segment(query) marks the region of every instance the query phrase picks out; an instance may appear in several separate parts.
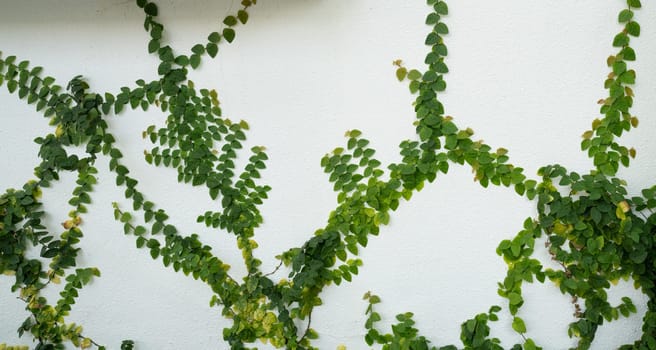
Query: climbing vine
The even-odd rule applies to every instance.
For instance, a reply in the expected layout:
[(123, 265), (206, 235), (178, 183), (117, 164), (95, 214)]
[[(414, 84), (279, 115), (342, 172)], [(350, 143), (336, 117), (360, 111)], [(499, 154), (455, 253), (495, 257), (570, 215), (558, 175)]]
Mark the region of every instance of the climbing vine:
[[(249, 21), (249, 10), (257, 0), (242, 0), (240, 9), (224, 18), (222, 30), (210, 33), (206, 40), (181, 53), (164, 42), (165, 25), (157, 21), (158, 7), (153, 1), (137, 0), (136, 5), (144, 11), (144, 27), (151, 37), (146, 50), (158, 58), (157, 79), (147, 82), (141, 79), (117, 92), (94, 93), (82, 76), (75, 77), (63, 88), (51, 77), (42, 77), (42, 69), (14, 56), (0, 56), (0, 84), (48, 118), (56, 131), (35, 139), (39, 149), (35, 177), (19, 189), (9, 189), (0, 196), (0, 271), (15, 276), (11, 289), (24, 302), (28, 317), (18, 328), (19, 335), (32, 336), (38, 349), (63, 349), (66, 343), (81, 348), (106, 348), (78, 325), (66, 320), (84, 286), (101, 275), (96, 267), (78, 267), (83, 221), (97, 181), (96, 158), (109, 157), (109, 168), (130, 204), (128, 208), (114, 202), (114, 216), (141, 249), (145, 249), (165, 266), (203, 282), (215, 293), (209, 303), (233, 323), (223, 330), (223, 339), (233, 349), (246, 349), (260, 341), (286, 349), (314, 349), (312, 342), (318, 335), (311, 323), (313, 310), (322, 303), (321, 295), (325, 287), (352, 281), (363, 263), (357, 256), (390, 220), (391, 213), (439, 175), (444, 176), (452, 166), (468, 165), (480, 186), (505, 186), (537, 204), (537, 217), (527, 218), (518, 234), (499, 243), (497, 252), (508, 265), (506, 276), (498, 285), (498, 293), (508, 301), (462, 322), (460, 345), (434, 345), (414, 327), (412, 312), (399, 314), (389, 333), (377, 327), (381, 317), (374, 309), (381, 299), (370, 292), (364, 296), (368, 304), (365, 343), (382, 345), (382, 349), (501, 349), (500, 340), (491, 336), (489, 323), (499, 321), (499, 313), (506, 309), (520, 341), (512, 349), (541, 349), (540, 344), (528, 336), (528, 326), (518, 313), (524, 303), (523, 283), (551, 281), (572, 300), (575, 315), (567, 334), (577, 339), (576, 349), (589, 349), (599, 326), (636, 312), (636, 307), (627, 296), (616, 306), (607, 301), (607, 290), (620, 279), (631, 279), (649, 299), (640, 338), (621, 349), (656, 349), (656, 249), (654, 245), (656, 186), (643, 190), (640, 196), (628, 197), (625, 181), (615, 177), (620, 167), (628, 167), (636, 151), (620, 144), (618, 138), (639, 124), (631, 111), (636, 73), (629, 65), (637, 58), (630, 41), (641, 33), (633, 12), (641, 7), (640, 0), (628, 0), (617, 18), (623, 29), (611, 41), (616, 50), (606, 61), (611, 71), (604, 84), (609, 94), (600, 101), (600, 116), (584, 134), (581, 148), (593, 160), (594, 168), (582, 175), (555, 164), (539, 168), (539, 180), (529, 179), (522, 168), (511, 164), (506, 149), (493, 147), (475, 138), (473, 130), (459, 128), (454, 118), (446, 115), (438, 96), (446, 89), (447, 24), (448, 6), (443, 0), (427, 0), (432, 10), (425, 20), (431, 29), (425, 42), (429, 49), (423, 69), (413, 69), (396, 60), (396, 76), (415, 96), (416, 138), (400, 142), (401, 162), (383, 165), (359, 130), (348, 130), (345, 143), (320, 160), (336, 193), (338, 203), (325, 224), (302, 245), (279, 254), (280, 265), (290, 267), (288, 279), (272, 280), (273, 271), (262, 271), (254, 235), (263, 219), (259, 209), (271, 189), (259, 179), (268, 159), (264, 146), (243, 150), (249, 127), (246, 121), (232, 121), (222, 115), (216, 90), (197, 88), (187, 75), (236, 39), (237, 29)], [(216, 210), (198, 213), (197, 221), (211, 228), (234, 235), (248, 274), (240, 281), (230, 275), (230, 267), (197, 236), (171, 224), (166, 210), (150, 201), (124, 163), (106, 119), (127, 109), (159, 109), (167, 116), (164, 127), (149, 126), (142, 135), (153, 144), (145, 154), (146, 163), (176, 169), (179, 182), (204, 187), (217, 205)], [(59, 233), (45, 227), (40, 190), (56, 184), (63, 172), (72, 172), (78, 177), (69, 201), (70, 211)], [(560, 268), (547, 268), (533, 255), (537, 239), (545, 239), (548, 252)], [(63, 282), (60, 298), (53, 302), (42, 296), (44, 289)], [(84, 155), (70, 154), (70, 145), (84, 148)], [(125, 339), (119, 348), (132, 349), (135, 342)], [(238, 156), (249, 159), (243, 167), (237, 167)], [(25, 253), (36, 248), (40, 257), (32, 258)], [(20, 348), (1, 344), (0, 349)]]

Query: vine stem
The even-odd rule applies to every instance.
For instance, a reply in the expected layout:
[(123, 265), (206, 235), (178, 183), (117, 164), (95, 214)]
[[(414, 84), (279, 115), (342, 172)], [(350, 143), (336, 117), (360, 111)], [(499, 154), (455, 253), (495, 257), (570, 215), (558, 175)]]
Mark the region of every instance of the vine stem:
[(92, 339), (81, 334), (79, 335), (84, 338), (89, 340), (92, 344), (99, 348), (100, 346), (101, 348), (101, 345), (97, 343)]
[(280, 262), (276, 268), (271, 272), (264, 275), (262, 276), (266, 277), (274, 274), (282, 267), (283, 263), (283, 262), (281, 259)]
[(526, 333), (519, 333), (519, 334), (523, 339), (525, 343), (527, 340), (527, 339), (524, 334)]
[[(551, 247), (551, 243), (547, 240), (545, 243), (545, 247), (550, 255), (552, 261), (554, 261), (560, 265), (568, 278), (571, 276), (571, 272), (563, 262), (557, 259), (555, 254), (549, 248)], [(582, 316), (580, 303), (578, 302), (578, 298), (576, 295), (572, 295), (571, 302), (575, 309), (573, 316), (579, 318)]]
[(298, 343), (301, 343), (307, 336), (310, 330), (312, 317), (312, 311), (310, 311), (308, 315), (308, 323), (306, 327), (305, 331), (303, 335), (299, 340)]

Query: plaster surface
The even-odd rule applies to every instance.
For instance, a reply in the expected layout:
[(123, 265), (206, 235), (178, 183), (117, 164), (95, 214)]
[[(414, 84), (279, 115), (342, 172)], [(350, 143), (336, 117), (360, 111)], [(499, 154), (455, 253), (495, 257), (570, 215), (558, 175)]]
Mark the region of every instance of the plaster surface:
[[(189, 74), (198, 87), (217, 88), (225, 117), (247, 120), (251, 127), (246, 145), (265, 145), (270, 159), (262, 179), (274, 189), (261, 209), (265, 220), (256, 237), (264, 272), (277, 266), (274, 256), (309, 239), (336, 205), (336, 195), (318, 163), (324, 154), (345, 143), (344, 131), (357, 128), (370, 140), (383, 164), (398, 160), (398, 143), (414, 137), (412, 95), (395, 77), (392, 61), (401, 58), (408, 67), (423, 67), (426, 6), (424, 1), (364, 0), (263, 0), (251, 10), (249, 24), (238, 27), (235, 43), (221, 46), (217, 59), (204, 62), (201, 70)], [(511, 161), (535, 178), (538, 167), (556, 162), (581, 173), (593, 165), (580, 148), (580, 136), (598, 115), (597, 100), (606, 94), (603, 87), (613, 35), (621, 29), (615, 18), (624, 2), (617, 0), (507, 0), (502, 3), (487, 1), (450, 1), (447, 90), (441, 99), (460, 127), (470, 127), (491, 146), (508, 148)], [(521, 229), (524, 218), (536, 215), (532, 204), (507, 188), (480, 188), (468, 168), (452, 166), (448, 175), (440, 177), (393, 213), (391, 221), (362, 253), (364, 265), (353, 282), (327, 288), (311, 324), (319, 333), (318, 348), (334, 349), (342, 343), (350, 349), (364, 349), (364, 293), (370, 290), (382, 297), (383, 326), (391, 323), (398, 312), (413, 311), (420, 330), (437, 345), (459, 343), (460, 323), (494, 304), (505, 305), (496, 292), (496, 282), (503, 279), (506, 265), (495, 253), (496, 244)], [(82, 324), (87, 335), (115, 350), (123, 339), (134, 339), (139, 350), (170, 349), (226, 349), (220, 331), (230, 324), (220, 316), (220, 309), (209, 307), (210, 290), (201, 283), (164, 267), (144, 250), (136, 250), (133, 237), (123, 236), (121, 224), (113, 220), (111, 202), (123, 202), (122, 190), (116, 188), (105, 159), (98, 160), (99, 182), (82, 228), (85, 234), (79, 266), (97, 266), (103, 275), (83, 290), (68, 320)], [(4, 0), (0, 6), (0, 50), (39, 65), (62, 86), (75, 75), (83, 75), (95, 92), (116, 91), (140, 78), (148, 81), (156, 78), (157, 60), (147, 53), (148, 34), (142, 28), (143, 16), (132, 0), (73, 1)], [(235, 242), (224, 232), (210, 230), (195, 222), (196, 215), (216, 206), (202, 190), (177, 183), (175, 171), (147, 166), (141, 152), (151, 145), (140, 134), (150, 124), (162, 124), (166, 116), (153, 110), (148, 112), (128, 111), (108, 119), (128, 166), (149, 198), (170, 213), (174, 224), (195, 231), (230, 265), (234, 276), (245, 274)], [(645, 0), (646, 7), (635, 15), (642, 26), (642, 37), (633, 41), (638, 55), (635, 113), (641, 125), (622, 140), (639, 151), (631, 169), (620, 172), (634, 193), (654, 183), (656, 118), (651, 118), (656, 107), (656, 7)], [(18, 187), (32, 177), (38, 150), (32, 139), (53, 131), (47, 120), (3, 87), (0, 91), (0, 188)], [(236, 10), (239, 2), (231, 0), (158, 0), (169, 43), (181, 53), (220, 27), (220, 21), (229, 9)], [(527, 286), (523, 313), (531, 336), (548, 349), (564, 349), (574, 344), (565, 334), (573, 308), (553, 284)], [(599, 332), (593, 349), (610, 349), (638, 338), (646, 299), (628, 283), (611, 289), (613, 301), (630, 294), (638, 307), (638, 315), (606, 325)], [(0, 342), (30, 345), (30, 340), (17, 338), (16, 329), (28, 315), (9, 288), (11, 277), (0, 275)], [(56, 231), (68, 210), (64, 204), (75, 183), (73, 177), (66, 177), (44, 195), (50, 228)], [(508, 347), (521, 340), (505, 317), (492, 326), (494, 334)], [(57, 299), (57, 286), (46, 292), (51, 301)]]

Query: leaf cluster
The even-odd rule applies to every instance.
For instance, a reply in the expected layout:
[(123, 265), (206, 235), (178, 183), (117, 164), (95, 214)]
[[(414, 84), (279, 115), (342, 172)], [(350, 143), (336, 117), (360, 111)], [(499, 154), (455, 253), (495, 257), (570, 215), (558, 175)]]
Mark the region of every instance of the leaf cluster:
[[(182, 54), (166, 43), (165, 25), (157, 21), (159, 6), (147, 0), (135, 0), (144, 13), (144, 28), (150, 37), (146, 50), (158, 58), (157, 79), (149, 82), (140, 79), (116, 92), (95, 93), (81, 76), (75, 77), (62, 89), (52, 77), (41, 77), (42, 68), (10, 56), (0, 59), (0, 84), (48, 118), (55, 131), (37, 139), (40, 160), (31, 179), (20, 190), (9, 189), (0, 196), (0, 272), (16, 276), (10, 291), (19, 293), (29, 315), (18, 329), (19, 335), (31, 334), (39, 349), (62, 349), (66, 343), (80, 348), (103, 347), (84, 334), (81, 326), (65, 321), (83, 287), (101, 275), (96, 267), (77, 267), (84, 216), (97, 180), (96, 158), (109, 157), (109, 168), (130, 207), (114, 202), (114, 216), (139, 249), (144, 249), (166, 267), (197, 279), (213, 290), (210, 307), (220, 307), (222, 315), (233, 323), (221, 334), (232, 349), (243, 349), (260, 340), (277, 348), (314, 349), (311, 341), (319, 336), (311, 326), (313, 310), (322, 304), (321, 294), (327, 286), (351, 282), (364, 263), (358, 256), (402, 203), (454, 166), (468, 165), (480, 186), (505, 186), (536, 203), (538, 217), (525, 219), (522, 229), (513, 237), (499, 243), (497, 251), (508, 267), (504, 280), (498, 283), (498, 294), (506, 300), (512, 328), (522, 340), (511, 349), (542, 349), (528, 335), (529, 328), (519, 313), (525, 301), (522, 292), (523, 283), (550, 281), (572, 298), (574, 321), (568, 326), (568, 334), (578, 339), (577, 349), (588, 349), (601, 325), (637, 312), (629, 297), (614, 306), (607, 299), (607, 290), (621, 279), (630, 279), (650, 298), (640, 340), (621, 349), (656, 349), (656, 290), (654, 226), (656, 222), (656, 186), (642, 191), (641, 196), (628, 197), (625, 181), (614, 177), (621, 166), (628, 166), (636, 151), (618, 143), (618, 138), (639, 124), (632, 112), (636, 74), (628, 65), (637, 59), (630, 40), (640, 35), (640, 26), (635, 20), (635, 10), (641, 7), (640, 0), (629, 0), (617, 18), (623, 29), (611, 41), (617, 52), (606, 60), (610, 71), (604, 84), (609, 95), (599, 101), (601, 116), (584, 135), (581, 147), (590, 157), (595, 168), (581, 175), (556, 164), (544, 166), (538, 171), (539, 180), (529, 179), (522, 168), (511, 164), (508, 151), (476, 140), (472, 128), (461, 128), (438, 99), (445, 88), (448, 25), (444, 21), (450, 10), (444, 0), (426, 0), (431, 9), (425, 21), (430, 30), (424, 41), (429, 48), (423, 69), (406, 68), (401, 60), (395, 61), (397, 79), (406, 83), (414, 97), (416, 138), (399, 143), (400, 162), (383, 165), (360, 130), (347, 131), (345, 145), (324, 156), (320, 163), (336, 193), (337, 206), (307, 242), (281, 253), (277, 270), (265, 274), (256, 255), (255, 231), (264, 220), (259, 210), (272, 188), (260, 183), (268, 157), (262, 145), (244, 151), (249, 125), (246, 121), (234, 122), (222, 115), (217, 91), (198, 87), (188, 79), (189, 70), (198, 69), (206, 57), (215, 58), (221, 46), (234, 42), (237, 27), (249, 21), (249, 9), (256, 0), (242, 0), (240, 10), (223, 18), (221, 28)], [(166, 116), (161, 127), (149, 126), (142, 134), (153, 146), (143, 154), (148, 164), (176, 169), (178, 182), (204, 187), (217, 207), (198, 214), (197, 221), (214, 231), (234, 235), (248, 273), (241, 281), (230, 276), (230, 269), (197, 234), (173, 225), (166, 210), (148, 200), (129, 170), (105, 119), (129, 109), (145, 111), (154, 106)], [(434, 346), (415, 326), (412, 312), (400, 313), (388, 333), (376, 328), (382, 317), (374, 308), (381, 298), (368, 292), (364, 342), (391, 350), (501, 349), (500, 340), (491, 336), (490, 322), (497, 322), (502, 308), (496, 305), (461, 324), (461, 345)], [(59, 233), (44, 226), (41, 189), (57, 182), (64, 171), (76, 173), (76, 186), (67, 202), (71, 209)], [(560, 269), (547, 268), (534, 256), (538, 239), (545, 239), (547, 250)], [(53, 304), (41, 295), (45, 287), (63, 282), (60, 298)], [(288, 278), (273, 280), (273, 275), (285, 266)], [(70, 146), (84, 147), (84, 156), (72, 154)], [(249, 161), (240, 169), (237, 160), (246, 153)], [(120, 349), (133, 349), (134, 342), (126, 339)], [(28, 250), (38, 249), (40, 258), (29, 258)]]

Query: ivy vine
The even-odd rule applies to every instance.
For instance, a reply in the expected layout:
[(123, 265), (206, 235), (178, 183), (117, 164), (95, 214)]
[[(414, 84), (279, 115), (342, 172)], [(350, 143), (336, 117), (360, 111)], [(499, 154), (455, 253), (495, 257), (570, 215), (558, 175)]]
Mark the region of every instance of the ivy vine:
[[(636, 312), (636, 308), (627, 296), (616, 306), (608, 301), (607, 290), (620, 279), (631, 279), (649, 299), (639, 340), (620, 349), (656, 349), (656, 249), (654, 245), (656, 186), (643, 190), (640, 196), (628, 197), (625, 181), (615, 177), (620, 167), (628, 167), (636, 151), (620, 144), (618, 138), (639, 124), (632, 111), (636, 73), (629, 65), (637, 58), (630, 41), (640, 35), (640, 26), (634, 19), (634, 11), (641, 7), (640, 0), (628, 0), (617, 18), (623, 29), (613, 38), (614, 53), (606, 60), (611, 71), (604, 84), (609, 94), (600, 101), (600, 116), (584, 134), (581, 148), (593, 160), (594, 168), (582, 175), (555, 164), (539, 168), (539, 180), (529, 179), (522, 168), (511, 164), (506, 149), (493, 147), (475, 138), (473, 130), (458, 127), (454, 118), (447, 116), (438, 96), (446, 89), (446, 45), (448, 5), (443, 0), (426, 0), (432, 10), (425, 20), (431, 29), (425, 41), (429, 49), (423, 69), (411, 69), (395, 61), (397, 79), (408, 84), (410, 92), (415, 95), (416, 139), (400, 142), (401, 162), (384, 165), (375, 156), (376, 152), (358, 129), (346, 132), (347, 141), (320, 160), (337, 194), (338, 204), (323, 227), (302, 245), (279, 254), (280, 266), (290, 267), (288, 279), (272, 280), (273, 272), (262, 271), (253, 234), (264, 220), (259, 209), (271, 188), (259, 180), (268, 158), (264, 146), (242, 149), (250, 126), (244, 121), (232, 121), (222, 115), (216, 90), (196, 88), (187, 75), (236, 39), (236, 28), (247, 23), (256, 0), (242, 0), (240, 10), (223, 18), (224, 29), (210, 33), (206, 40), (180, 53), (163, 41), (164, 25), (157, 21), (158, 7), (153, 1), (137, 0), (136, 5), (144, 11), (144, 29), (151, 35), (146, 50), (158, 58), (157, 79), (147, 82), (140, 79), (116, 92), (94, 93), (82, 77), (75, 77), (63, 88), (51, 77), (42, 77), (42, 69), (14, 56), (0, 56), (0, 84), (48, 118), (56, 131), (35, 139), (40, 151), (34, 178), (19, 189), (8, 189), (0, 197), (0, 271), (15, 276), (11, 292), (17, 292), (28, 314), (17, 333), (33, 337), (36, 349), (63, 349), (66, 343), (76, 347), (106, 349), (80, 326), (66, 320), (84, 286), (101, 275), (96, 267), (78, 267), (83, 221), (97, 181), (95, 162), (99, 156), (109, 157), (109, 166), (131, 207), (125, 208), (114, 202), (114, 215), (137, 245), (165, 266), (203, 282), (215, 293), (209, 303), (233, 324), (223, 330), (223, 339), (233, 349), (248, 349), (259, 341), (286, 349), (315, 349), (311, 343), (319, 334), (311, 327), (312, 311), (322, 303), (321, 294), (326, 286), (352, 281), (362, 263), (357, 255), (390, 219), (391, 212), (440, 175), (447, 174), (451, 166), (469, 165), (481, 187), (504, 186), (536, 203), (538, 216), (526, 219), (520, 231), (511, 239), (501, 241), (496, 250), (508, 266), (505, 278), (498, 285), (498, 293), (508, 301), (461, 323), (461, 345), (434, 345), (415, 328), (412, 313), (401, 313), (389, 332), (377, 327), (381, 317), (374, 308), (382, 299), (367, 292), (366, 344), (379, 344), (384, 349), (501, 349), (500, 340), (491, 336), (490, 325), (504, 309), (511, 315), (511, 327), (522, 339), (512, 349), (542, 349), (528, 334), (529, 327), (518, 313), (524, 303), (523, 284), (549, 280), (571, 299), (576, 313), (568, 329), (569, 336), (577, 339), (576, 349), (589, 349), (599, 326)], [(167, 116), (164, 127), (149, 126), (142, 135), (153, 144), (145, 154), (146, 163), (176, 169), (179, 182), (204, 187), (219, 208), (198, 214), (197, 221), (211, 228), (234, 235), (248, 273), (241, 281), (230, 276), (230, 267), (195, 235), (171, 225), (167, 212), (148, 199), (122, 160), (123, 156), (105, 119), (126, 109), (159, 109)], [(68, 202), (70, 212), (60, 233), (46, 228), (40, 190), (56, 183), (64, 171), (76, 174), (78, 180)], [(539, 238), (546, 238), (548, 252), (560, 268), (547, 268), (533, 255)], [(59, 300), (49, 302), (41, 292), (56, 283), (64, 283)], [(82, 146), (86, 152), (79, 156), (69, 152), (69, 146)], [(135, 342), (125, 339), (119, 348), (132, 349)], [(237, 157), (248, 157), (245, 167), (236, 167)], [(25, 252), (37, 248), (40, 258), (30, 258)], [(0, 349), (25, 349), (0, 343)]]

